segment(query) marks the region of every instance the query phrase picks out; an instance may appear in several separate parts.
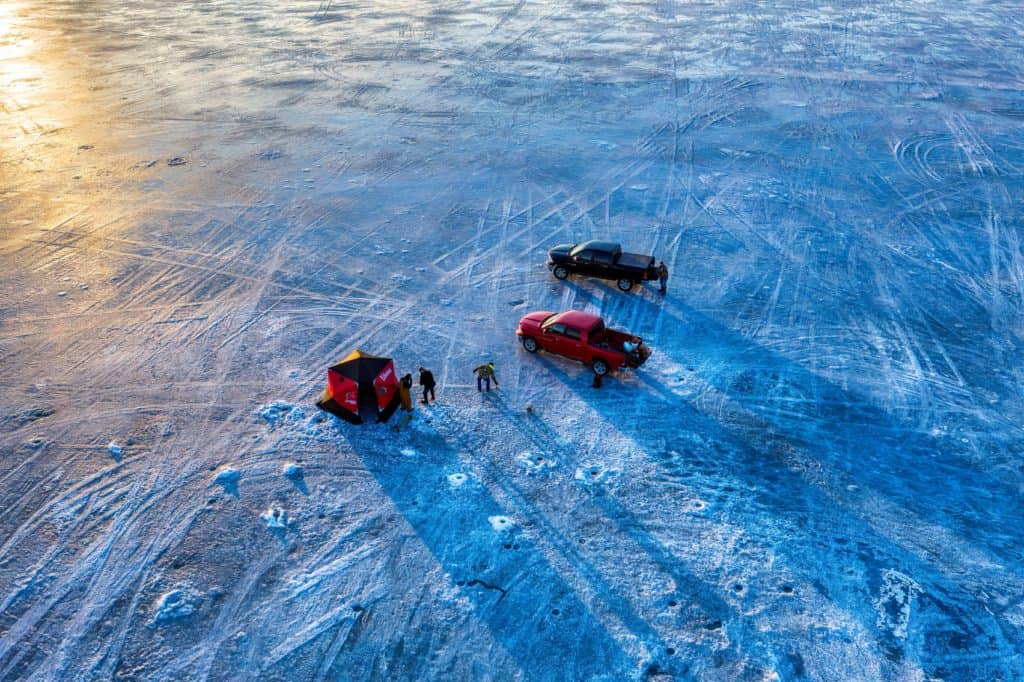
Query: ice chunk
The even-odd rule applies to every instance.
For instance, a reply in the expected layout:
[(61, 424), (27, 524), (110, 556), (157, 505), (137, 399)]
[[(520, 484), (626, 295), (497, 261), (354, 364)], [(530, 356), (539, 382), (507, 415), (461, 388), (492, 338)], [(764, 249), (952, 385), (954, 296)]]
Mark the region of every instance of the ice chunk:
[(275, 529), (282, 529), (286, 527), (287, 521), (287, 512), (275, 506), (271, 506), (261, 517), (267, 524), (268, 528)]
[(555, 460), (541, 453), (536, 453), (528, 451), (524, 451), (519, 454), (517, 459), (529, 473), (541, 473), (555, 466)]
[(289, 402), (278, 400), (262, 406), (257, 410), (256, 414), (265, 420), (272, 428), (277, 426), (284, 422), (295, 422), (304, 418), (305, 414), (301, 407)]
[(574, 475), (574, 479), (585, 485), (594, 485), (606, 482), (615, 477), (619, 473), (617, 469), (608, 468), (601, 464), (590, 464), (577, 468)]
[(178, 587), (167, 592), (161, 596), (157, 603), (152, 625), (157, 626), (162, 626), (192, 615), (197, 609), (201, 602), (201, 596), (188, 586)]
[(500, 515), (487, 517), (490, 524), (495, 531), (506, 531), (513, 527), (513, 522), (509, 517)]
[(232, 467), (228, 466), (220, 469), (214, 478), (215, 483), (219, 484), (226, 492), (238, 498), (238, 483), (240, 479), (240, 472)]
[(908, 634), (908, 627), (911, 615), (911, 609), (914, 598), (923, 591), (919, 584), (908, 576), (894, 569), (888, 569), (881, 571), (883, 581), (878, 598), (873, 602), (878, 615), (877, 624), (879, 628), (889, 630), (897, 639), (906, 639)]

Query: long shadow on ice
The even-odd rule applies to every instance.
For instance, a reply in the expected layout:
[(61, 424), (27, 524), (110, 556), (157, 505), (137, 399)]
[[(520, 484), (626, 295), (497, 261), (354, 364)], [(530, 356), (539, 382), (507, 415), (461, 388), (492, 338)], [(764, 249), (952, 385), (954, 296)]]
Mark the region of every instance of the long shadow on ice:
[[(752, 497), (749, 501), (733, 501), (731, 522), (739, 522), (754, 537), (767, 535), (766, 543), (786, 567), (860, 623), (865, 632), (876, 633), (879, 649), (895, 663), (907, 655), (928, 670), (1006, 676), (1012, 668), (1021, 637), (1008, 624), (1000, 622), (974, 594), (968, 593), (933, 562), (883, 536), (859, 514), (837, 509), (836, 500), (795, 471), (790, 449), (809, 450), (825, 466), (839, 455), (823, 444), (788, 435), (783, 428), (761, 422), (760, 432), (740, 423), (724, 423), (697, 410), (673, 390), (641, 370), (638, 374), (646, 390), (609, 381), (599, 390), (591, 389), (587, 379), (570, 375), (561, 360), (539, 356), (538, 360), (599, 414), (653, 456), (669, 476), (696, 486), (711, 484), (728, 493), (731, 483)], [(791, 645), (771, 634), (758, 634), (733, 623), (747, 650), (765, 660), (785, 660), (784, 651)], [(677, 445), (683, 456), (670, 455), (668, 443), (684, 433), (696, 433), (715, 446), (715, 453), (700, 455), (698, 446)], [(718, 341), (727, 346), (732, 336), (717, 328), (706, 328), (707, 342)], [(867, 473), (853, 469), (850, 475), (868, 486), (876, 485)], [(909, 611), (914, 615), (910, 639), (905, 633)], [(914, 583), (895, 585), (905, 573)], [(854, 436), (855, 423), (839, 424)], [(730, 358), (738, 363), (743, 357), (736, 348)], [(759, 350), (755, 356), (762, 361), (771, 354)], [(889, 488), (895, 500), (903, 501), (896, 488)], [(862, 569), (850, 574), (850, 564), (862, 565)], [(778, 372), (789, 368), (776, 358)], [(920, 595), (912, 585), (923, 585), (926, 592)], [(882, 457), (876, 453), (864, 456), (870, 460)], [(741, 494), (735, 492), (724, 495), (724, 500)], [(910, 457), (897, 451), (894, 458)], [(794, 367), (793, 374), (807, 374)]]
[[(704, 314), (673, 298), (655, 303), (648, 296), (618, 297), (607, 295), (604, 301), (625, 308), (624, 312), (645, 328), (652, 327), (656, 319), (662, 335), (675, 334), (673, 343), (660, 343), (658, 338), (648, 339), (656, 354), (664, 354), (682, 366), (715, 366), (726, 369), (695, 374), (761, 423), (793, 441), (803, 442), (805, 451), (831, 475), (878, 494), (918, 518), (950, 531), (997, 558), (1002, 563), (1022, 569), (1022, 537), (1017, 527), (1008, 524), (1008, 510), (1024, 507), (1021, 483), (998, 478), (970, 462), (954, 438), (936, 438), (920, 432), (914, 425), (904, 425), (864, 398), (838, 386), (789, 359), (760, 346)], [(673, 400), (684, 400), (670, 391)], [(678, 308), (683, 318), (671, 313)]]
[[(756, 637), (732, 607), (718, 593), (719, 586), (709, 583), (695, 574), (646, 527), (645, 520), (632, 511), (614, 495), (597, 488), (588, 500), (631, 541), (660, 572), (671, 578), (676, 596), (689, 627), (715, 632), (725, 624), (728, 641), (756, 642)], [(765, 673), (763, 666), (768, 659), (759, 656), (759, 651), (734, 652), (733, 657), (718, 650), (720, 642), (714, 637), (704, 640), (690, 632), (686, 634), (694, 640), (688, 643), (675, 642), (677, 651), (670, 657), (655, 656), (654, 668), (673, 675), (694, 675), (711, 674), (711, 669), (731, 670), (736, 675), (760, 676)], [(543, 453), (550, 460), (570, 463), (578, 460), (578, 451), (565, 437), (537, 415), (525, 416), (498, 396), (490, 399), (501, 413), (506, 423), (512, 424), (517, 432), (528, 441), (532, 452)], [(592, 582), (602, 582), (601, 598), (622, 602), (624, 598), (603, 580), (591, 578)], [(652, 626), (635, 614), (630, 624), (635, 633), (653, 632)], [(548, 365), (556, 375), (571, 382), (550, 360), (541, 356), (540, 361)], [(786, 672), (777, 660), (771, 663), (776, 672)], [(640, 564), (631, 557), (623, 556), (622, 560), (632, 565)], [(587, 563), (574, 551), (573, 563)], [(659, 635), (647, 634), (649, 643)]]
[(348, 440), (353, 449), (464, 597), (468, 599), (496, 642), (504, 648), (526, 674), (525, 679), (593, 679), (614, 671), (629, 671), (635, 667), (610, 634), (516, 525), (516, 513), (501, 506), (482, 483), (463, 473), (470, 469), (460, 458), (460, 454), (430, 425), (418, 424), (410, 441), (366, 429)]
[[(531, 499), (530, 493), (524, 490), (510, 474), (484, 456), (477, 458), (477, 466), (482, 470), (486, 482), (498, 489), (515, 505), (515, 512), (523, 517), (529, 525), (541, 533), (544, 541), (586, 581), (587, 588), (628, 632), (643, 644), (653, 659), (635, 664), (651, 674), (673, 669), (670, 661), (663, 660), (659, 653), (670, 648), (650, 622), (636, 610), (629, 600), (580, 549), (575, 538), (569, 538)], [(536, 424), (524, 419), (507, 405), (500, 393), (487, 396), (487, 401), (501, 413), (505, 424), (513, 426), (516, 432), (528, 440), (535, 451), (547, 451), (537, 437)], [(442, 407), (436, 421), (439, 431), (462, 452), (474, 452), (472, 435), (465, 426), (445, 414)], [(698, 611), (704, 624), (720, 622), (725, 615), (726, 606), (720, 600), (694, 599), (690, 600), (691, 611)], [(635, 538), (657, 560), (668, 566), (667, 553), (648, 535), (639, 532)], [(610, 511), (619, 524), (629, 528), (640, 528), (641, 522), (620, 505)], [(574, 514), (587, 513), (575, 504), (570, 491), (560, 488), (561, 511)], [(694, 585), (693, 576), (676, 571), (672, 574), (679, 584)], [(548, 431), (547, 447), (559, 437), (553, 431)], [(551, 460), (572, 461), (567, 457), (558, 457)], [(697, 594), (705, 594), (704, 590), (697, 590)]]

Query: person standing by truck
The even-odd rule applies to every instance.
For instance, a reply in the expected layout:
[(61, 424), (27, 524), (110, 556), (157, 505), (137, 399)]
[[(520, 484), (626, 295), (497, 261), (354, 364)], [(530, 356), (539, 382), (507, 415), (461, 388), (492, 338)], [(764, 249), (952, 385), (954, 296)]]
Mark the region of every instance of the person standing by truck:
[(494, 362), (489, 362), (476, 367), (473, 371), (476, 376), (478, 392), (482, 392), (482, 382), (486, 384), (486, 389), (489, 393), (492, 378), (497, 389), (498, 381), (494, 369)]
[(419, 371), (419, 383), (423, 388), (423, 393), (422, 404), (428, 404), (428, 397), (436, 401), (434, 391), (436, 383), (433, 374), (428, 370), (420, 366)]
[(669, 273), (667, 268), (663, 261), (659, 261), (657, 268), (657, 272), (660, 285), (659, 293), (664, 296), (667, 291), (667, 284)]

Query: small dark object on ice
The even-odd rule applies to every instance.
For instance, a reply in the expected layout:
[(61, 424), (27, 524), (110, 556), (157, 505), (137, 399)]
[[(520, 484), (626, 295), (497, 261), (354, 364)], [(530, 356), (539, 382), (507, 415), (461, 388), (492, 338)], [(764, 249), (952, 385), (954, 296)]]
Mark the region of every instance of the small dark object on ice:
[(167, 160), (167, 166), (181, 166), (186, 164), (186, 160), (180, 157), (174, 157)]

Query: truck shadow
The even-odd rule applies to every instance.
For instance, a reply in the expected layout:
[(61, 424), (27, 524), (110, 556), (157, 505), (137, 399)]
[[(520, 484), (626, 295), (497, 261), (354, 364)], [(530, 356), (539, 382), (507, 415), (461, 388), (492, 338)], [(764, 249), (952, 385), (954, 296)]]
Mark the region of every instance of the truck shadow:
[[(724, 416), (737, 422), (722, 424), (741, 435), (745, 430), (753, 439), (767, 428), (802, 446), (802, 452), (836, 479), (882, 496), (919, 519), (951, 531), (1005, 563), (1021, 569), (1024, 556), (1020, 532), (1007, 528), (1006, 509), (1024, 504), (1020, 483), (996, 477), (972, 462), (965, 446), (954, 437), (937, 437), (921, 432), (916, 426), (903, 424), (865, 398), (842, 388), (793, 361), (763, 347), (671, 296), (664, 304), (656, 292), (647, 296), (607, 296), (588, 300), (601, 306), (601, 314), (615, 320), (628, 320), (653, 349), (655, 361), (660, 353), (681, 367), (691, 368), (695, 379), (712, 387), (739, 409)], [(655, 331), (684, 341), (659, 346)], [(717, 370), (704, 373), (695, 368), (712, 362)], [(672, 402), (685, 403), (683, 396), (669, 390)], [(685, 353), (671, 351), (685, 346)], [(582, 301), (592, 294), (581, 293)], [(598, 286), (617, 294), (609, 287)]]
[[(761, 585), (762, 597), (774, 587), (776, 599), (787, 599), (789, 594), (815, 591), (858, 622), (865, 633), (872, 633), (880, 652), (896, 664), (909, 657), (925, 667), (940, 666), (956, 675), (972, 673), (995, 679), (1008, 675), (1020, 643), (989, 609), (981, 609), (978, 595), (966, 593), (961, 582), (914, 549), (897, 544), (856, 513), (838, 506), (833, 495), (817, 486), (788, 454), (809, 445), (769, 430), (752, 439), (750, 433), (736, 432), (680, 400), (678, 395), (648, 377), (642, 378), (646, 391), (608, 381), (602, 389), (589, 388), (588, 373), (578, 376), (569, 374), (560, 360), (542, 357), (537, 360), (585, 402), (655, 459), (665, 475), (649, 485), (683, 483), (709, 499), (709, 510), (721, 509), (722, 519), (741, 528), (752, 541), (763, 536), (765, 545), (788, 575), (780, 575), (778, 585)], [(796, 675), (796, 668), (783, 675), (794, 644), (746, 626), (736, 611), (727, 625), (730, 641), (742, 642), (747, 653), (774, 663), (784, 679)], [(678, 561), (627, 511), (623, 511), (624, 531), (641, 538), (645, 551), (678, 577)], [(726, 584), (708, 587), (708, 581), (693, 576), (680, 584), (696, 591), (702, 603), (725, 603)], [(919, 634), (908, 642), (895, 613), (908, 608), (920, 586), (926, 595), (914, 603), (914, 624)], [(894, 595), (884, 577), (894, 570), (912, 577), (914, 586)], [(612, 515), (622, 505), (611, 498), (601, 498)], [(969, 652), (960, 650), (962, 641), (985, 642)], [(703, 445), (687, 443), (686, 433), (700, 434)], [(664, 415), (673, 415), (669, 424), (664, 423)]]
[[(589, 388), (589, 378), (570, 374), (561, 360), (538, 359), (561, 381), (615, 427), (653, 455), (671, 478), (699, 482), (736, 480), (751, 497), (747, 524), (788, 524), (792, 530), (783, 546), (774, 548), (826, 597), (859, 620), (867, 632), (875, 632), (882, 651), (895, 660), (902, 658), (906, 644), (889, 617), (901, 605), (888, 602), (883, 577), (894, 568), (909, 574), (928, 591), (915, 613), (926, 653), (950, 668), (977, 673), (966, 654), (957, 655), (959, 641), (985, 641), (986, 675), (1003, 676), (1019, 641), (981, 601), (992, 587), (1021, 574), (1020, 529), (1008, 524), (1007, 509), (1021, 507), (1019, 489), (974, 466), (949, 439), (934, 438), (903, 425), (882, 410), (787, 359), (763, 348), (677, 300), (663, 305), (658, 296), (595, 295), (583, 289), (576, 296), (615, 323), (626, 320), (660, 353), (654, 329), (680, 336), (687, 344), (670, 344), (668, 360), (693, 371), (693, 377), (716, 390), (721, 398), (709, 399), (706, 391), (686, 394), (687, 372), (678, 377), (682, 387), (672, 390), (643, 368), (635, 373), (644, 390), (609, 380), (601, 391)], [(715, 447), (712, 463), (700, 447), (677, 446), (681, 454), (668, 447), (672, 431), (698, 433)], [(780, 410), (771, 400), (781, 389), (805, 397), (799, 409)], [(728, 370), (704, 374), (697, 371), (702, 354)], [(738, 495), (730, 484), (720, 488), (723, 502)], [(966, 546), (966, 556), (956, 556), (957, 546)], [(849, 574), (851, 564), (866, 569)], [(943, 538), (958, 540), (949, 548)]]
[[(529, 679), (592, 679), (614, 671), (633, 671), (637, 666), (557, 571), (516, 522), (518, 515), (503, 507), (484, 484), (472, 474), (468, 461), (473, 450), (454, 446), (432, 424), (420, 423), (410, 435), (399, 437), (384, 427), (366, 429), (347, 436), (348, 443), (466, 600), (497, 643), (503, 647)], [(429, 413), (434, 423), (447, 420), (442, 406), (433, 406)]]

